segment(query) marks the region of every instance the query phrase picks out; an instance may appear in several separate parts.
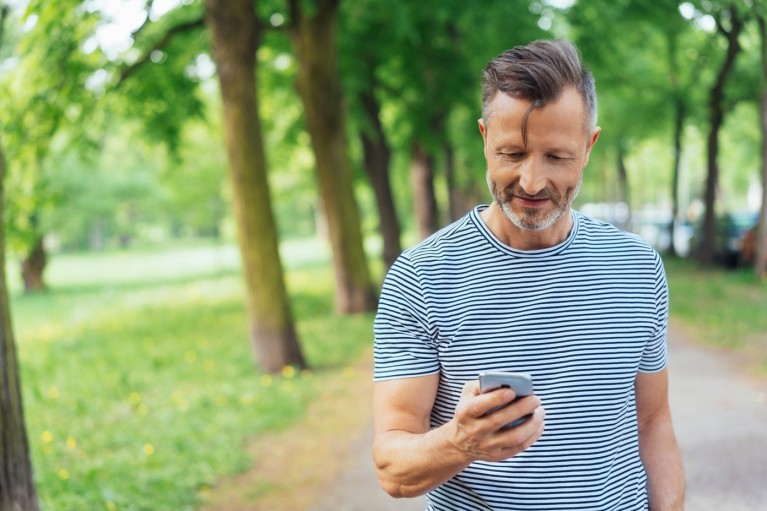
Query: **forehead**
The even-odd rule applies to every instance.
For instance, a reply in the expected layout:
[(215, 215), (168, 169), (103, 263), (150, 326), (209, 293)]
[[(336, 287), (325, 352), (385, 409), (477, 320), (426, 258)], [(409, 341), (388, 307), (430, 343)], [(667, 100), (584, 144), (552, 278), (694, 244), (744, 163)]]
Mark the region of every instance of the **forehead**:
[[(574, 138), (579, 142), (588, 136), (585, 119), (585, 105), (579, 93), (572, 86), (564, 89), (561, 95), (542, 108), (535, 108), (531, 110), (527, 120), (528, 138), (531, 142), (533, 137), (539, 138)], [(488, 136), (517, 139), (521, 140), (523, 120), (532, 103), (528, 100), (516, 98), (499, 91), (492, 100), (489, 118), (485, 120)]]

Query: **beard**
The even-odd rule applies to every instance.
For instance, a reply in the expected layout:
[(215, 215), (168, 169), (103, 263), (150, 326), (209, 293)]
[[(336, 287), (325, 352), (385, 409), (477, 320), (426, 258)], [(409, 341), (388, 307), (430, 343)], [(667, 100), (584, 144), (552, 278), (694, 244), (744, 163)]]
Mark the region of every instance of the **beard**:
[[(578, 195), (582, 182), (582, 173), (575, 186), (565, 190), (564, 194), (559, 194), (552, 186), (547, 186), (534, 196), (525, 192), (519, 184), (519, 178), (502, 190), (498, 188), (497, 183), (491, 180), (489, 171), (486, 175), (488, 186), (495, 202), (514, 225), (521, 229), (538, 231), (549, 228), (561, 218), (569, 209), (573, 201)], [(521, 207), (515, 210), (512, 205), (513, 196), (528, 199), (550, 199), (552, 207), (546, 209)]]

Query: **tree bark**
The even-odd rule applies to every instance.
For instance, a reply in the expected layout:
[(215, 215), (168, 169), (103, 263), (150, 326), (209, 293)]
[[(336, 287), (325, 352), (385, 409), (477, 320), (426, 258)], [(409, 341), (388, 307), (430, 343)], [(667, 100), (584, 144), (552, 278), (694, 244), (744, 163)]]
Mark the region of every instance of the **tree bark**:
[(318, 183), (324, 209), (332, 251), (336, 281), (336, 311), (343, 314), (371, 311), (376, 307), (376, 295), (372, 282), (364, 249), (359, 211), (354, 196), (352, 173), (346, 138), (345, 119), (336, 43), (339, 0), (316, 0), (314, 12), (310, 13), (299, 0), (291, 0), (289, 4), (292, 16), (291, 39), (299, 64), (296, 86), (303, 105), (305, 119), (316, 161)]
[(44, 240), (41, 235), (33, 245), (31, 250), (25, 259), (21, 262), (21, 271), (24, 290), (27, 293), (43, 291), (46, 288), (43, 276), (45, 268), (47, 264), (47, 258), (44, 245)]
[(725, 84), (734, 66), (735, 60), (740, 48), (738, 37), (742, 28), (742, 23), (734, 6), (730, 6), (728, 10), (731, 26), (729, 30), (724, 29), (718, 19), (719, 31), (727, 37), (728, 43), (725, 59), (720, 69), (715, 83), (710, 92), (709, 106), (710, 110), (710, 125), (707, 140), (707, 176), (704, 195), (705, 207), (702, 244), (699, 248), (698, 258), (704, 263), (713, 263), (715, 256), (716, 215), (715, 206), (719, 171), (717, 159), (719, 146), (718, 134), (724, 120), (724, 108), (723, 104)]
[(360, 136), (363, 150), (364, 166), (371, 183), (376, 199), (383, 245), (383, 258), (386, 269), (390, 268), (401, 252), (400, 228), (395, 209), (389, 174), (391, 151), (386, 138), (380, 118), (380, 106), (371, 89), (360, 93), (360, 102), (370, 124), (369, 129), (363, 129)]
[(622, 140), (618, 142), (617, 151), (617, 172), (619, 192), (619, 200), (626, 204), (628, 213), (625, 221), (627, 225), (631, 225), (632, 219), (629, 181), (627, 168), (625, 164), (625, 148)]
[(669, 255), (676, 256), (677, 252), (674, 242), (675, 236), (676, 225), (679, 215), (679, 187), (681, 166), (682, 146), (682, 141), (686, 111), (684, 103), (681, 98), (676, 98), (674, 104), (674, 122), (673, 145), (674, 156), (672, 174), (672, 192), (671, 196), (672, 204), (672, 209), (671, 222), (669, 228), (669, 234), (670, 242), (668, 250)]
[[(0, 220), (0, 511), (37, 511), (39, 507), (29, 452), (28, 442), (24, 418), (19, 368), (10, 310), (6, 276), (5, 235), (4, 223)], [(4, 178), (6, 171), (4, 154), (0, 146), (0, 219), (2, 219), (5, 202)]]
[(423, 240), (438, 230), (438, 213), (437, 202), (434, 187), (434, 158), (428, 154), (422, 143), (415, 141), (411, 147), (411, 184), (413, 192), (413, 199), (419, 236)]
[(223, 104), (224, 126), (240, 252), (246, 288), (252, 340), (259, 363), (265, 371), (276, 372), (286, 365), (306, 366), (296, 334), (278, 249), (278, 236), (269, 193), (266, 162), (257, 97), (256, 51), (260, 43), (261, 29), (256, 18), (254, 2), (250, 0), (206, 0), (206, 23), (210, 26)]
[(445, 159), (445, 175), (448, 192), (448, 204), (449, 218), (450, 222), (454, 222), (463, 216), (467, 212), (466, 205), (465, 193), (459, 189), (456, 180), (456, 174), (455, 153), (451, 142), (447, 141), (443, 144)]
[(757, 19), (760, 36), (762, 73), (764, 78), (764, 88), (762, 95), (760, 114), (762, 140), (761, 144), (762, 160), (761, 178), (762, 184), (762, 194), (760, 212), (755, 241), (756, 247), (754, 264), (756, 276), (761, 280), (767, 279), (767, 20), (763, 14), (757, 13)]

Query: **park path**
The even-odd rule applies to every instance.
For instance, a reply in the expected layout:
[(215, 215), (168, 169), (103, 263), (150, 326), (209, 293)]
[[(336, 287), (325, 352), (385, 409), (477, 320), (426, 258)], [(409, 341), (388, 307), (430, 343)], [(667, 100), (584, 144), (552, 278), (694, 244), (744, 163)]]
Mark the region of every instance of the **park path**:
[[(686, 511), (767, 511), (767, 378), (748, 377), (744, 369), (730, 353), (701, 346), (686, 339), (683, 330), (672, 325), (669, 337), (670, 400), (676, 431), (683, 455), (687, 482)], [(307, 507), (305, 511), (424, 511), (424, 498), (397, 500), (385, 494), (377, 484), (370, 456), (372, 432), (369, 424), (349, 442), (340, 457), (341, 470), (333, 483), (321, 491), (313, 506)]]

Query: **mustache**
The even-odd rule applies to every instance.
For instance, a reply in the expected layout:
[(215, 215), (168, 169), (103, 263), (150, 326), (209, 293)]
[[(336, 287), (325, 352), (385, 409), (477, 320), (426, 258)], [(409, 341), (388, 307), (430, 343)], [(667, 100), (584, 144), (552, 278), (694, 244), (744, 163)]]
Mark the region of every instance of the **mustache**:
[(520, 186), (518, 180), (503, 189), (501, 193), (505, 200), (515, 197), (532, 200), (549, 199), (557, 201), (562, 197), (552, 188), (548, 186), (537, 193), (533, 195), (528, 193)]

